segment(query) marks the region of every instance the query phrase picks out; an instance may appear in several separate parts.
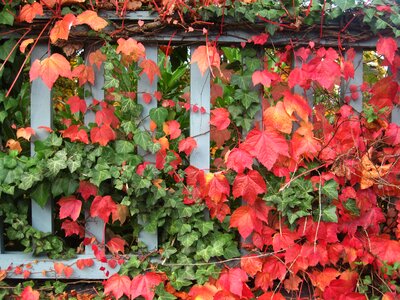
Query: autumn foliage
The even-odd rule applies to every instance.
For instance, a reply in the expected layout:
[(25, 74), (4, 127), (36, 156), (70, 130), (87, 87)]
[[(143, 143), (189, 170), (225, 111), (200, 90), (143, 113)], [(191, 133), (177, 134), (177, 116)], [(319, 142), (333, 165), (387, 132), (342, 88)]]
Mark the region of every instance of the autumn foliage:
[[(11, 199), (14, 195), (31, 192), (45, 204), (51, 198), (55, 202), (60, 231), (69, 239), (78, 238), (78, 253), (85, 247), (93, 253), (92, 258), (79, 258), (70, 265), (55, 261), (51, 271), (57, 277), (69, 278), (80, 270), (98, 267), (98, 261), (119, 272), (104, 271), (103, 294), (107, 298), (182, 299), (283, 299), (308, 295), (320, 299), (367, 299), (367, 294), (395, 300), (400, 294), (400, 191), (400, 127), (391, 120), (400, 101), (398, 74), (400, 58), (397, 39), (387, 36), (378, 37), (374, 56), (389, 72), (372, 82), (353, 84), (357, 68), (364, 67), (355, 64), (356, 50), (350, 47), (335, 49), (310, 42), (307, 46), (291, 44), (273, 51), (266, 49), (269, 35), (265, 33), (257, 34), (239, 47), (223, 47), (208, 38), (208, 31), (203, 29), (207, 41), (196, 48), (189, 59), (186, 49), (174, 57), (179, 48), (169, 45), (165, 52), (159, 51), (160, 63), (147, 58), (145, 45), (133, 38), (120, 37), (102, 41), (102, 46), (88, 54), (86, 62), (75, 63), (60, 51), (33, 61), (29, 71), (29, 81), (41, 79), (49, 89), (57, 90), (60, 80), (74, 81), (77, 92), (65, 98), (56, 112), (57, 125), (52, 128), (38, 128), (51, 132), (46, 140), (36, 142), (37, 155), (35, 159), (19, 154), (36, 133), (29, 125), (12, 128), (16, 135), (3, 143), (0, 165), (9, 171), (26, 164), (19, 175), (0, 176), (0, 184), (12, 186), (13, 192), (2, 192)], [(110, 24), (93, 9), (57, 15), (49, 30), (49, 43), (56, 47), (69, 41), (71, 30), (83, 25), (97, 33)], [(198, 136), (190, 136), (190, 114), (209, 116), (211, 164), (210, 169), (201, 169), (191, 164), (191, 158), (200, 146)], [(189, 66), (198, 68), (202, 76), (211, 76), (211, 110), (193, 104), (187, 92)], [(63, 1), (39, 1), (21, 5), (17, 21), (31, 23), (46, 10), (60, 10)], [(139, 229), (160, 233), (160, 247), (150, 252), (141, 245)], [(80, 88), (96, 85), (100, 69), (104, 69), (104, 99), (90, 99)], [(104, 222), (104, 233), (101, 241), (87, 234), (84, 229), (89, 217)], [(6, 271), (0, 270), (0, 282), (10, 273), (29, 278), (31, 274), (27, 266), (11, 266)], [(150, 85), (158, 80), (157, 92), (138, 92), (137, 85), (140, 77), (146, 77)], [(40, 293), (29, 286), (21, 290), (20, 299), (39, 299)], [(20, 52), (24, 53), (35, 47), (36, 41), (26, 37), (20, 41)], [(159, 9), (160, 17), (173, 9), (164, 0)], [(156, 103), (147, 116), (140, 115), (144, 106)], [(170, 66), (172, 58), (179, 60), (179, 66)], [(360, 110), (358, 105), (361, 98), (364, 102)], [(50, 190), (48, 198), (43, 186)]]

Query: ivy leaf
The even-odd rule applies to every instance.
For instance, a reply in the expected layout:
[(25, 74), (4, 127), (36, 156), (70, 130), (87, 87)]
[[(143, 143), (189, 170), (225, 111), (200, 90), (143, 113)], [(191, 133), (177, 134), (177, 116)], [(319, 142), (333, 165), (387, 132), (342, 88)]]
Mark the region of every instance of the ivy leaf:
[(116, 273), (109, 278), (103, 282), (104, 288), (104, 294), (108, 296), (111, 292), (117, 300), (118, 299), (125, 295), (130, 298), (131, 292), (130, 293), (131, 285), (131, 281), (128, 276), (124, 275), (120, 275)]
[(218, 108), (211, 110), (211, 113), (210, 124), (215, 126), (217, 129), (218, 130), (222, 130), (226, 129), (229, 126), (230, 122), (230, 118), (229, 120), (230, 115), (228, 110), (225, 108)]
[(269, 130), (261, 131), (257, 129), (252, 129), (248, 134), (245, 142), (241, 145), (243, 149), (247, 151), (252, 156), (257, 158), (259, 162), (263, 164), (270, 171), (277, 160), (279, 155), (289, 157), (288, 149), (288, 145), (286, 140), (284, 136), (275, 131)]
[(4, 6), (1, 12), (0, 13), (0, 24), (9, 25), (11, 25), (11, 27), (14, 23), (14, 15), (7, 6)]
[(35, 202), (37, 203), (43, 208), (50, 199), (51, 198), (49, 185), (45, 182), (43, 182), (39, 184), (32, 193), (32, 197)]
[(168, 111), (166, 108), (162, 107), (157, 107), (159, 108), (151, 109), (150, 112), (150, 116), (151, 120), (155, 122), (160, 129), (168, 116)]
[(134, 142), (144, 150), (146, 151), (152, 143), (152, 140), (150, 135), (148, 132), (144, 131), (137, 130), (134, 135)]
[(336, 223), (338, 222), (338, 218), (336, 212), (336, 206), (332, 205), (330, 205), (322, 210), (322, 220), (326, 222), (332, 222)]
[(90, 216), (93, 217), (98, 217), (102, 219), (105, 223), (108, 223), (109, 218), (111, 214), (117, 214), (117, 207), (116, 203), (112, 200), (111, 196), (96, 196), (93, 201), (90, 208)]
[(153, 300), (155, 293), (154, 291), (156, 286), (157, 286), (164, 281), (162, 275), (158, 273), (152, 272), (148, 272), (143, 275), (138, 275), (132, 279), (131, 285), (130, 287), (131, 299), (134, 299), (140, 296), (143, 296), (145, 300)]
[(51, 89), (55, 81), (61, 76), (71, 79), (71, 68), (70, 64), (66, 58), (58, 53), (51, 54), (51, 56), (40, 61), (37, 59), (34, 61), (29, 72), (31, 82), (37, 78), (41, 77), (44, 83)]
[(347, 10), (355, 7), (356, 5), (355, 0), (336, 0), (335, 3), (343, 12)]
[(160, 77), (161, 76), (159, 67), (157, 65), (155, 62), (149, 59), (144, 59), (140, 64), (139, 66), (143, 69), (141, 73), (139, 74), (140, 76), (144, 73), (146, 74), (149, 79), (151, 85), (156, 75)]
[(35, 15), (43, 15), (43, 8), (41, 4), (37, 2), (35, 2), (31, 4), (25, 4), (22, 8), (18, 17), (19, 21), (23, 22), (24, 21), (29, 22), (27, 23), (32, 23), (34, 18), (37, 16)]
[(327, 196), (330, 200), (337, 199), (338, 197), (338, 190), (337, 192), (338, 185), (336, 181), (332, 179), (331, 179), (324, 184), (322, 188), (322, 193)]
[(76, 221), (80, 214), (82, 205), (82, 202), (74, 196), (70, 196), (66, 197), (63, 197), (57, 202), (60, 207), (60, 210), (59, 215), (60, 219), (65, 219), (63, 218), (69, 217), (74, 221)]
[(242, 173), (237, 175), (234, 181), (233, 186), (233, 196), (236, 198), (241, 197), (250, 204), (254, 203), (256, 199), (258, 194), (265, 193), (267, 189), (266, 184), (263, 178), (258, 171), (254, 170), (250, 170), (247, 174)]
[(390, 64), (393, 64), (397, 48), (398, 48), (396, 40), (390, 37), (381, 37), (378, 41), (376, 47), (378, 55), (379, 54), (384, 55), (387, 60), (388, 60)]
[(245, 239), (254, 231), (252, 230), (260, 231), (262, 226), (261, 222), (260, 222), (256, 216), (256, 213), (252, 207), (248, 206), (241, 206), (233, 212), (230, 221), (230, 227), (237, 227), (241, 236)]
[(102, 18), (98, 16), (96, 12), (91, 10), (85, 10), (85, 11), (78, 15), (76, 19), (76, 25), (86, 24), (90, 26), (93, 30), (98, 31), (99, 31), (105, 28), (108, 24), (108, 22)]

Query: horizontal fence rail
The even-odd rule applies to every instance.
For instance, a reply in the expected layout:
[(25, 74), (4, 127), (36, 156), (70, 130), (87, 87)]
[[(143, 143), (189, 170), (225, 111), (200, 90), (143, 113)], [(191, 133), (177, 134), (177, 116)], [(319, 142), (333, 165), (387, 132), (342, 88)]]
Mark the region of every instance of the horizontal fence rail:
[[(190, 111), (190, 136), (196, 140), (198, 146), (190, 156), (190, 164), (207, 172), (210, 168), (210, 74), (208, 70), (203, 76), (196, 64), (190, 64), (190, 97), (192, 106), (196, 105), (205, 109), (206, 113)], [(52, 260), (45, 257), (33, 257), (30, 253), (6, 252), (4, 248), (4, 224), (0, 219), (0, 269), (6, 269), (10, 266), (23, 266), (30, 265), (31, 278), (62, 278), (58, 276), (53, 268), (54, 262), (60, 262), (73, 267), (74, 271), (70, 278), (101, 279), (106, 277), (106, 272), (110, 275), (118, 271), (118, 267), (111, 269), (107, 264), (94, 260), (94, 266), (81, 270), (77, 269), (75, 262), (78, 259), (95, 257), (90, 246), (86, 246), (85, 253), (72, 260)], [(52, 99), (51, 92), (39, 77), (32, 82), (31, 93), (31, 127), (35, 130), (37, 139), (45, 139), (48, 133), (38, 127), (43, 126), (52, 127)], [(35, 201), (32, 201), (32, 224), (34, 228), (44, 232), (53, 232), (53, 209), (51, 201), (42, 209)], [(142, 128), (148, 130), (150, 127), (149, 110), (157, 106), (157, 101), (153, 101), (149, 104), (145, 104), (143, 97), (143, 93), (154, 94), (157, 90), (157, 77), (151, 84), (147, 76), (142, 76), (138, 82), (137, 93), (139, 103), (144, 104), (143, 117)], [(359, 86), (363, 83), (363, 48), (356, 48), (356, 55), (354, 63), (355, 69), (355, 77), (344, 84), (340, 87), (342, 93), (349, 94), (349, 86), (353, 84)], [(104, 99), (104, 69), (97, 70), (95, 85), (90, 87), (91, 96), (84, 98), (89, 106), (94, 99)], [(101, 219), (88, 217), (86, 223), (86, 237), (94, 237), (99, 241), (105, 240), (103, 234), (104, 224)], [(158, 248), (158, 234), (143, 231), (139, 233), (139, 238), (151, 251)], [(145, 45), (147, 58), (157, 62), (158, 45), (152, 42)], [(32, 61), (38, 58), (42, 59), (48, 52), (47, 44), (38, 44), (32, 54)], [(310, 106), (313, 105), (312, 88), (306, 91), (296, 85), (294, 91), (307, 97)], [(357, 112), (362, 112), (362, 93), (358, 93), (360, 98), (350, 103)], [(392, 121), (400, 125), (400, 109), (396, 106), (392, 114)], [(94, 118), (93, 112), (88, 112), (85, 116), (85, 124), (93, 122)], [(142, 151), (141, 155), (146, 157), (147, 161), (154, 161), (154, 156)], [(21, 274), (9, 273), (10, 278), (22, 278)], [(293, 67), (300, 67), (302, 62), (296, 59)], [(191, 46), (190, 52), (192, 55), (197, 46)], [(139, 223), (145, 224), (146, 220), (139, 218)], [(32, 155), (34, 155), (34, 148), (32, 143)], [(262, 120), (260, 113), (258, 119)], [(400, 82), (400, 74), (397, 78)]]

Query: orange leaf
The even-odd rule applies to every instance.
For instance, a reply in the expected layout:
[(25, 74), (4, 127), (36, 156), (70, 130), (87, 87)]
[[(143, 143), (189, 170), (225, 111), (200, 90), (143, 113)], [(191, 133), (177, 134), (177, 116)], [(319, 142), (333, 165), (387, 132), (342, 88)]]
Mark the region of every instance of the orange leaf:
[(141, 73), (140, 74), (141, 76), (144, 72), (148, 77), (151, 85), (156, 75), (161, 76), (159, 68), (155, 62), (149, 59), (146, 59), (142, 61), (139, 66), (143, 69)]
[(97, 50), (95, 51), (90, 53), (89, 56), (89, 63), (92, 65), (96, 65), (99, 70), (100, 70), (101, 66), (102, 63), (106, 61), (107, 58), (106, 55), (101, 52), (101, 50)]
[(0, 268), (0, 282), (6, 278), (7, 276), (7, 271), (5, 270), (1, 270)]
[(34, 4), (27, 4), (23, 6), (18, 17), (19, 21), (25, 21), (29, 23), (32, 23), (34, 18), (37, 16), (35, 15), (43, 15), (43, 8), (41, 4), (36, 2), (32, 3)]
[(197, 47), (192, 56), (191, 60), (191, 64), (196, 63), (197, 63), (200, 71), (203, 76), (207, 69), (213, 66), (219, 69), (220, 69), (220, 57), (217, 48), (209, 43), (208, 45), (202, 46)]
[(107, 26), (108, 22), (102, 18), (98, 16), (96, 12), (90, 10), (86, 10), (76, 17), (76, 25), (86, 24), (90, 26), (93, 30), (97, 31), (101, 30)]
[(282, 101), (279, 101), (276, 106), (272, 106), (266, 109), (263, 113), (263, 121), (265, 128), (273, 128), (283, 133), (291, 134), (292, 128), (292, 121), (295, 121), (296, 119), (290, 116), (286, 111)]
[(60, 75), (67, 78), (71, 78), (71, 68), (70, 64), (66, 58), (58, 53), (53, 53), (50, 57), (46, 58), (41, 61), (37, 59), (32, 63), (31, 69), (29, 73), (31, 82), (37, 78), (41, 77), (45, 84), (51, 89), (53, 85)]
[(93, 259), (89, 259), (91, 258), (87, 259), (78, 259), (76, 262), (77, 268), (81, 270), (87, 267), (90, 267), (94, 265), (94, 263)]
[(25, 127), (27, 128), (20, 128), (18, 129), (16, 134), (17, 136), (17, 138), (23, 138), (29, 141), (32, 135), (35, 135), (35, 131), (30, 127)]
[(116, 50), (117, 53), (121, 53), (129, 57), (129, 58), (134, 61), (138, 61), (140, 57), (141, 58), (145, 57), (145, 48), (142, 44), (131, 38), (130, 38), (126, 40), (122, 38), (121, 38), (117, 40), (118, 46)]
[(171, 140), (172, 139), (175, 139), (179, 137), (181, 135), (180, 124), (178, 121), (174, 120), (172, 120), (165, 122), (163, 125), (163, 130), (166, 135), (170, 135)]
[(77, 77), (79, 80), (79, 86), (81, 86), (88, 82), (94, 85), (95, 77), (94, 71), (92, 67), (91, 66), (87, 66), (82, 64), (73, 69), (72, 73), (72, 77)]
[(55, 263), (53, 264), (55, 272), (57, 275), (61, 275), (65, 267), (66, 266), (62, 263), (53, 262)]
[(126, 241), (118, 237), (115, 237), (113, 238), (107, 242), (107, 247), (112, 254), (117, 255), (119, 251), (120, 252), (123, 254), (124, 254), (124, 247), (126, 243), (127, 245)]
[(71, 27), (76, 24), (76, 18), (73, 14), (69, 13), (69, 14), (65, 15), (62, 20), (57, 21), (52, 29), (51, 28), (50, 35), (50, 39), (53, 44), (59, 39), (66, 40), (68, 40), (69, 35)]
[(63, 271), (65, 275), (66, 278), (72, 277), (70, 276), (72, 275), (74, 271), (72, 267), (68, 266), (66, 266)]
[(13, 139), (9, 139), (6, 144), (6, 148), (7, 147), (11, 150), (17, 150), (19, 154), (22, 150), (22, 148), (19, 142)]
[(34, 42), (35, 41), (31, 38), (24, 40), (20, 45), (20, 47), (19, 48), (22, 53), (25, 53), (26, 47), (30, 44)]

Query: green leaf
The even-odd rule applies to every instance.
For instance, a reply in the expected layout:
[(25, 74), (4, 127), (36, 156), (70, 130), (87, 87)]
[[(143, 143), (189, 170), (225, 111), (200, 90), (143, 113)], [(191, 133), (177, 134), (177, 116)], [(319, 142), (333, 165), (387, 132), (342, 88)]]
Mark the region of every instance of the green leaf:
[(208, 233), (214, 229), (214, 223), (211, 221), (200, 221), (202, 222), (198, 222), (193, 226), (198, 229), (202, 235), (203, 236), (207, 235)]
[[(18, 43), (13, 39), (9, 39), (0, 46), (0, 59), (4, 61), (6, 61), (6, 60), (11, 63), (13, 63), (17, 52), (18, 47), (16, 47), (14, 46)], [(1, 19), (1, 15), (0, 17)], [(1, 20), (0, 22), (1, 24)]]
[(90, 182), (91, 182), (97, 186), (100, 186), (101, 183), (106, 180), (111, 178), (111, 174), (110, 174), (109, 170), (105, 170), (104, 169), (100, 170), (95, 170), (92, 172), (92, 176), (90, 180)]
[(117, 140), (115, 143), (115, 149), (117, 153), (121, 154), (132, 153), (135, 151), (135, 147), (133, 143), (128, 141), (122, 140)]
[(243, 104), (243, 105), (247, 110), (251, 105), (251, 104), (260, 102), (259, 95), (257, 92), (253, 91), (249, 91), (237, 90), (235, 93), (234, 98), (238, 101)]
[(156, 287), (155, 292), (158, 296), (158, 300), (173, 300), (177, 298), (175, 296), (171, 294), (166, 291), (165, 292), (164, 285), (162, 284), (160, 284)]
[(13, 25), (14, 21), (14, 14), (11, 12), (10, 12), (9, 8), (5, 7), (4, 7), (2, 11), (0, 13), (0, 24), (9, 25)]
[(249, 90), (250, 86), (251, 85), (252, 85), (251, 75), (232, 75), (231, 80), (231, 85), (237, 85), (240, 89), (245, 90)]
[(71, 173), (74, 173), (77, 169), (81, 167), (82, 163), (82, 155), (79, 153), (76, 154), (70, 157), (69, 158), (67, 161), (67, 166)]
[(38, 172), (36, 172), (32, 170), (28, 171), (30, 172), (26, 172), (20, 177), (21, 182), (18, 187), (18, 188), (23, 190), (27, 190), (33, 186), (33, 184), (41, 180), (42, 180), (43, 176)]
[(150, 117), (157, 125), (157, 127), (162, 128), (162, 126), (168, 116), (168, 111), (166, 108), (162, 107), (157, 107), (159, 108), (154, 108), (150, 110)]
[(336, 223), (338, 222), (338, 218), (336, 212), (336, 206), (332, 205), (329, 206), (323, 209), (322, 214), (322, 220), (326, 222), (332, 222)]
[(326, 182), (325, 183), (322, 188), (322, 194), (326, 195), (330, 200), (337, 199), (338, 197), (338, 193), (337, 189), (338, 185), (336, 181), (332, 179)]
[(152, 143), (152, 139), (149, 133), (145, 131), (143, 131), (137, 130), (134, 134), (134, 142), (138, 145), (144, 150), (147, 151)]
[(181, 243), (184, 247), (190, 247), (194, 242), (198, 240), (199, 236), (200, 235), (196, 232), (193, 232), (186, 234), (182, 236), (178, 236), (178, 238), (177, 238)]
[(0, 111), (0, 123), (3, 123), (5, 119), (8, 115), (9, 114), (5, 111)]
[(67, 168), (67, 154), (65, 149), (59, 151), (55, 154), (54, 158), (49, 159), (47, 162), (48, 175), (51, 176), (55, 176), (63, 169)]
[(359, 208), (358, 208), (355, 200), (353, 199), (349, 199), (345, 202), (344, 203), (344, 207), (354, 215), (356, 216), (360, 216), (360, 212)]
[(343, 11), (345, 11), (349, 9), (353, 8), (357, 5), (356, 4), (355, 0), (335, 0), (335, 4)]
[(47, 182), (41, 182), (31, 194), (34, 201), (37, 203), (43, 208), (51, 198), (50, 190), (52, 190)]

